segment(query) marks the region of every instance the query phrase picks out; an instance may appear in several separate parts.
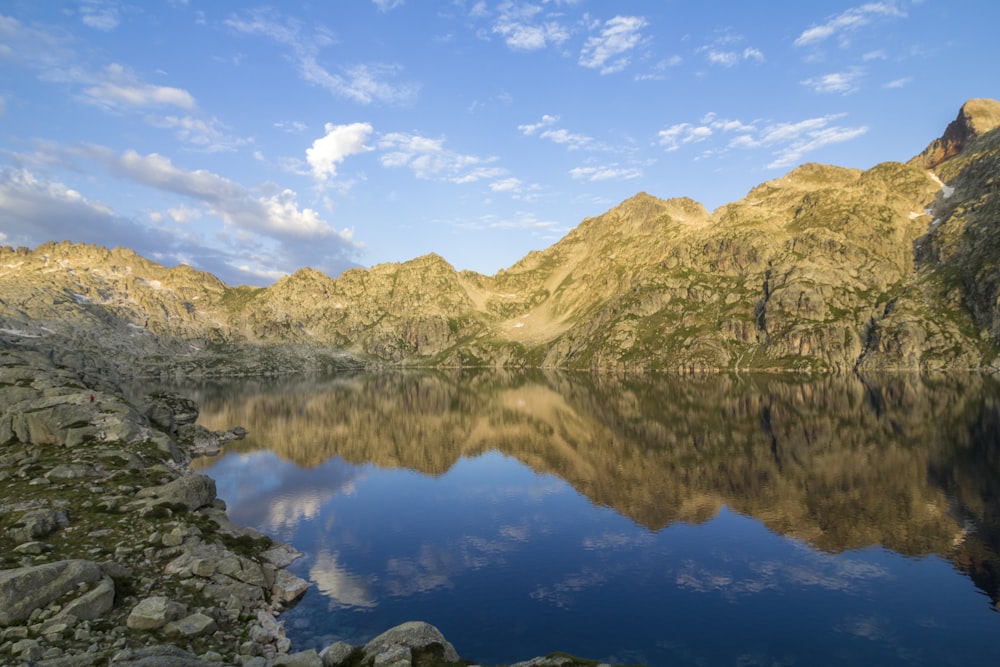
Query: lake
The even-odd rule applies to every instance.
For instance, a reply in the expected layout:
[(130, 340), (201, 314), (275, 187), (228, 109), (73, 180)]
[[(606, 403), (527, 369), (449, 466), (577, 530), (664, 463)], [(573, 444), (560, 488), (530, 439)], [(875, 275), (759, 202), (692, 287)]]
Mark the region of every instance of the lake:
[(463, 657), (486, 664), (510, 663), (558, 650), (615, 663), (654, 665), (996, 665), (1000, 655), (1000, 385), (980, 375), (829, 377), (805, 381), (777, 376), (615, 377), (545, 373), (384, 373), (303, 379), (243, 380), (176, 387), (202, 405), (201, 423), (214, 430), (243, 425), (250, 435), (196, 465), (215, 478), (232, 520), (287, 541), (306, 554), (290, 568), (314, 585), (298, 605), (282, 616), (295, 649), (321, 648), (339, 639), (359, 645), (399, 622), (424, 619), (441, 629)]

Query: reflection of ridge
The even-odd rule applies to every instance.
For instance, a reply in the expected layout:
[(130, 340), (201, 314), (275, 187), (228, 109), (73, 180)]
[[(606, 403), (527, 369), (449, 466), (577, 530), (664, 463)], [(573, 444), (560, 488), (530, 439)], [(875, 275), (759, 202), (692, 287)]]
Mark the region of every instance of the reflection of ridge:
[[(495, 450), (529, 465), (534, 471), (560, 476), (596, 504), (605, 505), (654, 531), (677, 522), (700, 523), (714, 516), (723, 505), (755, 518), (773, 530), (833, 553), (878, 544), (907, 555), (940, 554), (951, 559), (997, 600), (1000, 527), (1000, 454), (996, 380), (978, 375), (934, 376), (826, 377), (807, 383), (772, 377), (740, 378), (720, 376), (697, 379), (655, 376), (624, 380), (535, 373), (451, 377), (441, 374), (388, 373), (326, 383), (293, 383), (218, 400), (209, 392), (200, 397), (204, 423), (212, 429), (244, 424), (252, 434), (239, 448), (267, 448), (303, 467), (316, 467), (334, 455), (356, 465), (367, 463), (440, 475), (461, 458)], [(978, 530), (966, 536), (965, 520), (970, 518)]]

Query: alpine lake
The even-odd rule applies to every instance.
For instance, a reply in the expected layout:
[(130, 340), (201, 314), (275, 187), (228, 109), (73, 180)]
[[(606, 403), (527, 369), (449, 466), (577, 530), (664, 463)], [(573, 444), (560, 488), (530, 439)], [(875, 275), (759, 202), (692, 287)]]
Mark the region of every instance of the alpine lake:
[(295, 649), (322, 648), (340, 639), (357, 645), (406, 620), (424, 620), (438, 627), (464, 658), (486, 665), (506, 664), (557, 651), (617, 664), (674, 665), (997, 665), (1000, 652), (1000, 379), (976, 374), (813, 377), (634, 375), (467, 372), (402, 372), (190, 383), (172, 388), (200, 403), (200, 423), (216, 431), (244, 425), (250, 435), (193, 465), (215, 478), (232, 520), (287, 542), (306, 554), (289, 568), (313, 584), (299, 604), (282, 616)]

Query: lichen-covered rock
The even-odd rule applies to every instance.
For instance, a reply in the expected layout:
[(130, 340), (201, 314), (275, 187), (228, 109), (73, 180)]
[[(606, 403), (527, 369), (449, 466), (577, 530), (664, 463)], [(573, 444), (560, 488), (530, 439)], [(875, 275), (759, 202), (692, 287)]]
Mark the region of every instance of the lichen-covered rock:
[(92, 585), (102, 580), (104, 576), (99, 566), (95, 562), (84, 560), (67, 560), (39, 565), (5, 570), (0, 570), (0, 626), (5, 626), (27, 619), (34, 610), (42, 607), (83, 585)]
[(216, 497), (217, 491), (215, 481), (206, 475), (198, 474), (187, 474), (160, 486), (144, 488), (135, 497), (142, 499), (148, 499), (152, 504), (179, 505), (190, 511), (209, 505)]
[(183, 616), (187, 610), (185, 605), (162, 596), (153, 596), (142, 600), (132, 609), (127, 619), (127, 627), (139, 630), (152, 630), (162, 628), (170, 622), (175, 621)]
[(410, 652), (415, 649), (431, 652), (440, 652), (439, 659), (448, 662), (457, 662), (459, 658), (458, 653), (437, 628), (425, 622), (411, 621), (396, 626), (379, 635), (366, 644), (363, 649), (366, 662), (370, 660), (376, 665), (384, 665), (395, 664), (405, 659), (409, 660)]

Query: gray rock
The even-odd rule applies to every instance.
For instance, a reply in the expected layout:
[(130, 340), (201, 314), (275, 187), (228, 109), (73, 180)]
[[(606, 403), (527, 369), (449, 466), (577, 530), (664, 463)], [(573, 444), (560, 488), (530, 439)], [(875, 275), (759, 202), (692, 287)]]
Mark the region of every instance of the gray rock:
[(115, 597), (115, 588), (113, 580), (106, 576), (91, 590), (65, 605), (59, 613), (59, 617), (72, 616), (79, 620), (96, 620), (112, 609)]
[(324, 667), (323, 661), (315, 650), (309, 650), (278, 656), (271, 663), (272, 667)]
[(16, 542), (26, 542), (46, 537), (57, 530), (68, 526), (69, 522), (66, 513), (60, 510), (46, 509), (40, 509), (27, 512), (19, 518), (16, 524), (7, 531), (8, 536)]
[[(395, 648), (418, 649), (426, 651), (440, 650), (440, 659), (449, 662), (456, 662), (460, 659), (454, 648), (437, 628), (425, 622), (411, 621), (397, 626), (381, 634), (373, 639), (364, 646), (365, 660), (375, 660), (377, 656), (385, 656), (383, 660), (400, 659), (402, 655), (397, 656)], [(397, 664), (386, 662), (382, 664)]]
[(164, 631), (169, 635), (179, 635), (187, 638), (214, 633), (218, 628), (216, 621), (211, 617), (201, 613), (194, 613), (178, 620), (169, 623), (164, 627)]
[(279, 568), (284, 568), (304, 555), (289, 544), (275, 544), (275, 546), (261, 554), (262, 558)]
[(126, 649), (112, 658), (110, 664), (116, 667), (223, 667), (223, 663), (206, 662), (189, 652), (173, 645), (163, 645), (134, 649)]
[(190, 511), (209, 505), (216, 497), (216, 485), (214, 480), (206, 475), (198, 474), (186, 474), (164, 485), (142, 489), (136, 494), (136, 498), (151, 499), (157, 504), (181, 505)]
[(305, 594), (310, 585), (309, 582), (285, 570), (279, 570), (275, 576), (275, 580), (272, 590), (272, 600), (280, 603), (283, 605), (289, 605)]
[(324, 649), (319, 653), (322, 660), (323, 667), (339, 667), (354, 652), (355, 647), (348, 643), (343, 641), (338, 641)]
[(101, 476), (94, 466), (88, 464), (74, 463), (64, 463), (56, 466), (45, 475), (47, 478), (66, 479), (75, 479)]
[(43, 608), (51, 602), (76, 589), (81, 584), (94, 584), (104, 577), (97, 563), (85, 560), (66, 560), (34, 566), (4, 570), (0, 570), (0, 626), (5, 626), (27, 619), (35, 609)]
[(148, 396), (149, 404), (145, 412), (148, 419), (155, 425), (167, 431), (174, 432), (181, 426), (194, 423), (199, 415), (199, 409), (195, 401), (171, 392), (160, 392)]
[(126, 622), (127, 627), (133, 629), (158, 629), (182, 617), (187, 611), (185, 605), (161, 596), (154, 596), (140, 601), (131, 611)]

